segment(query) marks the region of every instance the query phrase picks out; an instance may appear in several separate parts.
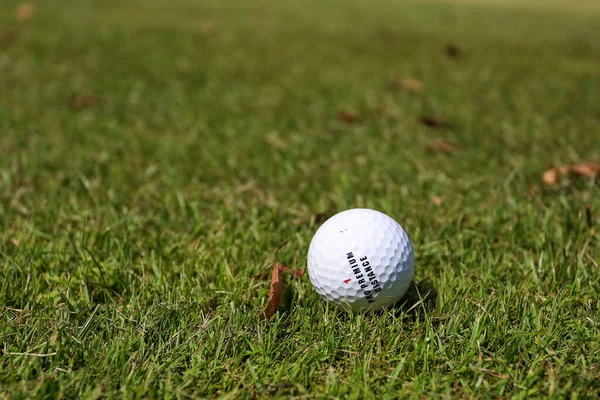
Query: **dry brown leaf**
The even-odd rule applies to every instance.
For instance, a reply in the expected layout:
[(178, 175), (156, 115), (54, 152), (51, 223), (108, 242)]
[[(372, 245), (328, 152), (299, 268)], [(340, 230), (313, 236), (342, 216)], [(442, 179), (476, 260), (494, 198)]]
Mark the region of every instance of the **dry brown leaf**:
[(20, 247), (20, 243), (17, 239), (13, 237), (12, 239), (11, 237), (11, 243), (16, 247)]
[(449, 127), (449, 123), (445, 122), (443, 118), (439, 116), (423, 116), (418, 119), (418, 121), (422, 124), (432, 128), (436, 128)]
[(16, 40), (18, 36), (18, 32), (16, 29), (7, 27), (0, 27), (0, 46), (6, 46), (12, 43)]
[(592, 163), (585, 163), (581, 164), (576, 164), (571, 166), (570, 169), (571, 172), (577, 175), (583, 176), (590, 177), (594, 176), (600, 172), (600, 164)]
[(359, 117), (355, 112), (349, 111), (343, 111), (338, 114), (337, 119), (342, 122), (349, 124), (359, 122), (360, 118)]
[(447, 154), (450, 154), (454, 152), (456, 148), (456, 144), (448, 140), (439, 138), (433, 140), (429, 142), (427, 146), (430, 151), (439, 152)]
[(544, 172), (542, 177), (545, 184), (551, 186), (557, 186), (559, 181), (559, 173), (558, 169), (553, 166), (551, 166)]
[(87, 108), (91, 108), (96, 107), (100, 105), (101, 101), (99, 97), (93, 95), (89, 95), (73, 94), (71, 100), (71, 108), (75, 110), (81, 110)]
[(200, 33), (204, 35), (208, 35), (212, 34), (216, 32), (216, 25), (214, 22), (210, 21), (204, 21), (200, 23), (199, 28)]
[(262, 320), (272, 318), (276, 314), (278, 307), (282, 300), (285, 286), (283, 278), (280, 273), (282, 265), (276, 262), (273, 268), (271, 281), (269, 295), (269, 299), (265, 310), (261, 313), (259, 318)]
[(269, 18), (269, 16), (267, 13), (263, 12), (257, 12), (254, 16), (254, 22), (259, 25), (265, 25)]
[(35, 12), (35, 7), (33, 4), (29, 3), (24, 3), (20, 5), (19, 5), (16, 12), (16, 17), (17, 21), (22, 22), (26, 21), (32, 18)]
[(439, 196), (433, 196), (431, 200), (433, 204), (434, 204), (439, 207), (441, 207), (443, 203), (443, 199)]
[(542, 178), (545, 184), (551, 186), (557, 186), (562, 178), (570, 173), (574, 176), (594, 177), (600, 174), (600, 164), (596, 163), (579, 163), (581, 164), (554, 166), (551, 163), (543, 174)]
[(443, 50), (445, 55), (451, 58), (457, 58), (461, 56), (462, 52), (459, 47), (454, 44), (450, 43), (445, 46)]
[(406, 90), (410, 91), (414, 93), (420, 93), (423, 88), (423, 84), (421, 81), (414, 79), (402, 79), (394, 78), (390, 80), (389, 84), (392, 89), (399, 90)]

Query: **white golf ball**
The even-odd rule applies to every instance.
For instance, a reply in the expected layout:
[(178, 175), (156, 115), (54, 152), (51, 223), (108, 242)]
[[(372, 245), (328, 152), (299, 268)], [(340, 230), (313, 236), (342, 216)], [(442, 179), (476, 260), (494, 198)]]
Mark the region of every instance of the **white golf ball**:
[(310, 280), (318, 294), (326, 300), (334, 303), (344, 308), (356, 311), (363, 309), (375, 310), (393, 304), (405, 294), (413, 278), (414, 270), (414, 252), (408, 236), (401, 226), (394, 220), (381, 212), (369, 209), (350, 209), (337, 214), (330, 218), (318, 229), (311, 242), (308, 254), (308, 271)]

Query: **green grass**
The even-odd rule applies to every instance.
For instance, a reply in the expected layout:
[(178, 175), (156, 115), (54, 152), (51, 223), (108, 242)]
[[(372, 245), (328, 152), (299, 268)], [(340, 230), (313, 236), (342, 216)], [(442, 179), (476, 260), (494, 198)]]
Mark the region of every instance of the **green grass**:
[[(510, 397), (596, 398), (600, 390), (600, 186), (590, 178), (579, 179), (555, 189), (544, 188), (540, 178), (547, 165), (600, 160), (600, 43), (596, 39), (600, 14), (553, 10), (373, 0), (293, 1), (40, 1), (33, 20), (15, 23), (16, 0), (0, 4), (0, 164), (0, 398), (312, 397), (361, 399), (451, 397), (457, 398)], [(433, 286), (436, 294), (378, 314), (348, 315), (320, 302), (306, 277), (288, 280), (288, 302), (272, 320), (258, 321), (267, 299), (268, 282), (251, 278), (268, 270), (276, 248), (287, 239), (279, 261), (296, 268), (305, 267), (308, 245), (319, 224), (309, 216), (353, 207), (374, 207), (396, 218), (411, 236), (417, 257), (416, 280), (423, 295)], [(425, 82), (422, 94), (390, 91), (386, 84), (392, 76), (414, 78)], [(68, 107), (73, 93), (98, 95), (101, 106), (78, 111)], [(428, 152), (427, 143), (436, 137), (454, 141), (459, 147), (452, 156)], [(444, 115), (452, 129), (432, 129), (416, 122), (423, 115)], [(335, 119), (340, 110), (352, 110), (363, 118), (350, 126)], [(458, 44), (465, 56), (451, 60), (440, 50), (448, 43)], [(396, 120), (382, 119), (377, 110), (386, 107)], [(537, 196), (527, 195), (531, 185), (543, 186)], [(585, 205), (591, 207), (593, 227), (588, 226)], [(431, 202), (434, 195), (444, 199), (441, 208)], [(300, 217), (308, 221), (297, 226), (291, 221)]]

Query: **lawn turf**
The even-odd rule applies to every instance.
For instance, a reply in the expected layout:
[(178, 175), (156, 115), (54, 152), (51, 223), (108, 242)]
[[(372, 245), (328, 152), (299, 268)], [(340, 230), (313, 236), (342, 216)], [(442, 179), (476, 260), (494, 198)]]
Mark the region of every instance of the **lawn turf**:
[[(443, 397), (596, 397), (600, 390), (600, 188), (592, 177), (562, 181), (558, 188), (545, 187), (540, 176), (548, 165), (600, 160), (600, 42), (593, 40), (600, 27), (598, 10), (518, 7), (442, 2), (411, 3), (388, 0), (233, 1), (40, 0), (31, 20), (15, 23), (16, 0), (7, 0), (0, 7), (0, 397), (155, 398), (221, 397), (228, 398), (305, 397), (373, 399)], [(330, 214), (352, 207), (372, 207), (395, 217), (410, 234), (416, 253), (416, 278), (423, 300), (413, 291), (407, 304), (382, 313), (349, 315), (322, 303), (306, 277), (287, 280), (286, 301), (273, 320), (259, 321), (268, 293), (268, 271), (276, 248), (287, 239), (278, 260), (294, 268), (302, 268), (321, 213)], [(424, 85), (421, 93), (389, 89), (393, 77), (419, 79)], [(428, 150), (428, 143), (438, 137), (458, 144), (450, 155)], [(421, 116), (442, 116), (449, 126), (434, 129), (417, 122)], [(357, 113), (358, 120), (349, 124), (337, 119), (341, 111)], [(460, 57), (449, 58), (443, 50), (450, 43), (460, 48)]]

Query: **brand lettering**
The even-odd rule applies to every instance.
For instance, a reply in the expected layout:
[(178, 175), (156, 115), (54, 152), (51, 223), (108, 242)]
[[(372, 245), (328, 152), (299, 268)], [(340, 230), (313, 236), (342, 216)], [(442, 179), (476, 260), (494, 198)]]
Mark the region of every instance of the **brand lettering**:
[[(360, 287), (363, 292), (364, 297), (368, 300), (368, 303), (374, 303), (376, 294), (380, 292), (382, 289), (376, 275), (373, 271), (367, 256), (358, 257), (358, 263), (352, 251), (346, 254), (349, 266)], [(349, 278), (343, 282), (350, 282)], [(360, 270), (364, 267), (364, 272)]]

